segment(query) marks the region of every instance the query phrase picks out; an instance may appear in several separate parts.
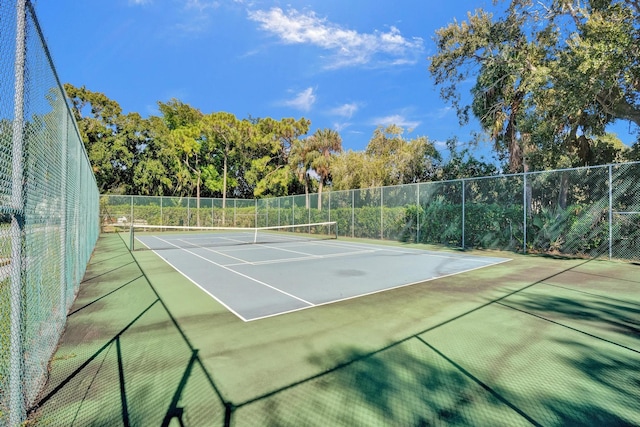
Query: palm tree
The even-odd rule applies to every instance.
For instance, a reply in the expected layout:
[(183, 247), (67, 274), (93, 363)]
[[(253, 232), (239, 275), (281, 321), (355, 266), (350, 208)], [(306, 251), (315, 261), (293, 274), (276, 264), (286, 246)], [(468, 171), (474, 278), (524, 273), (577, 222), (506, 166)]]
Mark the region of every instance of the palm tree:
[(304, 185), (305, 191), (305, 207), (309, 209), (309, 171), (313, 158), (312, 147), (310, 143), (310, 137), (307, 140), (297, 139), (293, 141), (288, 159), (296, 177)]
[(322, 204), (322, 192), (324, 184), (329, 180), (331, 173), (331, 166), (333, 154), (342, 151), (342, 141), (340, 136), (337, 131), (329, 129), (319, 129), (309, 138), (313, 156), (310, 166), (318, 176), (319, 180), (318, 195), (318, 210), (321, 210)]

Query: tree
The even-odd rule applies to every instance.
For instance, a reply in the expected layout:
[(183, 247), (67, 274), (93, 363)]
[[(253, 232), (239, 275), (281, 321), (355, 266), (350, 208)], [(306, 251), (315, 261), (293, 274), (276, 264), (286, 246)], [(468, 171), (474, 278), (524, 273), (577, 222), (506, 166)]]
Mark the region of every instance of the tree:
[(165, 158), (169, 167), (166, 173), (170, 173), (173, 181), (172, 191), (173, 195), (192, 197), (196, 191), (197, 204), (199, 208), (201, 178), (200, 167), (201, 151), (200, 131), (199, 124), (203, 115), (199, 110), (173, 98), (169, 103), (158, 102), (159, 109), (162, 113), (162, 119), (168, 130), (164, 135), (167, 139), (163, 145), (166, 152)]
[[(127, 138), (117, 138), (118, 124), (122, 117), (122, 111), (118, 103), (107, 98), (104, 94), (87, 90), (84, 86), (77, 88), (69, 84), (65, 84), (65, 90), (70, 100), (73, 112), (90, 161), (92, 165), (98, 187), (101, 192), (107, 191), (124, 194), (129, 192), (131, 180), (130, 174), (134, 163), (135, 154)], [(128, 120), (125, 116), (124, 121)]]
[(249, 146), (254, 134), (254, 125), (247, 120), (238, 120), (232, 113), (220, 112), (204, 116), (201, 123), (201, 128), (206, 144), (208, 155), (222, 162), (222, 176), (222, 184), (215, 180), (220, 175), (214, 172), (212, 167), (207, 168), (207, 185), (213, 190), (220, 188), (223, 200), (222, 209), (226, 208), (226, 200), (229, 183), (233, 187), (237, 186), (237, 180), (229, 177), (229, 169), (237, 170), (242, 153)]
[(447, 162), (443, 164), (437, 173), (437, 177), (442, 180), (454, 180), (466, 178), (481, 177), (498, 174), (497, 168), (493, 164), (486, 162), (482, 159), (476, 158), (470, 148), (466, 147), (462, 149), (459, 148), (457, 139), (451, 138), (446, 143), (450, 156)]
[(187, 126), (189, 126), (197, 124), (204, 114), (198, 109), (190, 106), (175, 98), (173, 98), (166, 103), (158, 102), (158, 107), (161, 113), (164, 121), (168, 128), (168, 129), (172, 130)]
[[(319, 129), (309, 138), (310, 148), (310, 160), (309, 165), (315, 172), (318, 177), (319, 184), (318, 189), (318, 208), (320, 211), (322, 204), (322, 193), (324, 184), (327, 183), (331, 175), (331, 166), (334, 154), (342, 151), (342, 140), (337, 131), (329, 129)], [(308, 206), (308, 194), (307, 196), (307, 208)]]
[(348, 190), (369, 187), (370, 177), (369, 177), (371, 169), (369, 165), (369, 157), (363, 152), (359, 151), (347, 150), (335, 156), (332, 166), (332, 188), (335, 190)]
[(404, 184), (426, 181), (432, 175), (434, 163), (440, 159), (440, 155), (426, 137), (420, 137), (408, 140), (403, 137), (404, 131), (400, 126), (392, 125), (385, 128), (379, 127), (375, 130), (373, 136), (364, 152), (371, 158), (372, 165), (375, 169), (375, 173), (380, 186)]
[(166, 194), (171, 194), (175, 188), (172, 178), (176, 176), (180, 165), (179, 159), (175, 156), (175, 151), (171, 148), (168, 140), (170, 132), (164, 121), (160, 117), (152, 116), (146, 120), (147, 128), (145, 132), (147, 137), (144, 146), (140, 151), (139, 158), (134, 167), (133, 176), (133, 184), (134, 182), (133, 194), (152, 195), (160, 196)]
[(409, 140), (403, 138), (404, 130), (397, 126), (393, 125), (386, 128), (379, 127), (375, 130), (371, 139), (364, 152), (358, 152), (348, 151), (336, 156), (332, 166), (333, 187), (337, 189), (343, 189), (377, 187), (426, 181), (432, 178), (436, 170), (436, 166), (440, 160), (440, 155), (426, 137), (419, 137)]
[(250, 148), (253, 154), (249, 167), (245, 174), (246, 182), (254, 189), (253, 196), (258, 197), (268, 194), (279, 196), (287, 195), (292, 184), (292, 175), (289, 159), (291, 151), (297, 140), (308, 132), (311, 122), (304, 118), (299, 119), (285, 118), (278, 121), (271, 118), (255, 119), (255, 123), (258, 133)]
[(292, 171), (300, 183), (302, 183), (304, 187), (305, 197), (305, 206), (308, 210), (310, 204), (309, 201), (310, 171), (311, 165), (315, 156), (311, 142), (311, 138), (304, 139), (297, 139), (292, 145), (288, 160)]
[[(462, 122), (466, 122), (472, 112), (492, 138), (498, 155), (506, 160), (510, 171), (515, 172), (529, 169), (528, 159), (531, 152), (553, 150), (566, 153), (572, 165), (590, 164), (589, 148), (605, 131), (606, 125), (617, 119), (628, 120), (640, 126), (640, 4), (633, 0), (547, 0), (536, 2), (529, 0), (511, 0), (503, 14), (497, 17), (483, 10), (468, 14), (468, 20), (461, 23), (454, 22), (436, 32), (437, 53), (430, 58), (430, 72), (441, 89), (441, 96), (455, 107)], [(456, 86), (474, 75), (475, 79), (471, 103), (463, 102)], [(543, 169), (557, 165), (534, 165)]]

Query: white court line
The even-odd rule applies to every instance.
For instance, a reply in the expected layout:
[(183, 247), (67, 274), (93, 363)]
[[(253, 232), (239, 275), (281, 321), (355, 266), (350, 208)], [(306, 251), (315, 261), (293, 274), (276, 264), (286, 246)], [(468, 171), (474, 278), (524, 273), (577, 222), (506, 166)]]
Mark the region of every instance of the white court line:
[[(319, 307), (326, 305), (358, 298), (401, 288), (415, 285), (448, 277), (464, 273), (495, 265), (498, 265), (507, 262), (512, 261), (512, 259), (504, 259), (500, 261), (476, 267), (466, 270), (439, 276), (429, 278), (409, 283), (399, 285), (365, 293), (355, 295), (339, 299), (337, 299), (313, 305), (313, 307)], [(264, 319), (277, 316), (282, 314), (286, 314), (304, 310), (312, 307), (304, 307), (302, 308), (294, 309), (254, 318), (248, 319), (247, 322)]]
[(320, 255), (312, 255), (304, 257), (289, 258), (269, 260), (258, 261), (252, 262), (246, 262), (234, 264), (225, 264), (226, 266), (231, 267), (243, 265), (251, 265), (255, 266), (260, 265), (296, 262), (310, 260), (318, 260), (339, 257), (344, 256), (348, 256), (357, 255), (377, 252), (374, 250), (366, 250), (362, 251), (350, 252), (339, 253)]
[[(462, 255), (458, 256), (452, 255), (444, 255), (437, 252), (424, 249), (415, 248), (399, 249), (393, 249), (390, 247), (380, 245), (363, 243), (362, 244), (341, 242), (319, 241), (309, 243), (313, 244), (317, 244), (330, 246), (362, 248), (373, 248), (377, 251), (385, 251), (404, 254), (414, 254), (431, 256), (450, 259), (471, 261), (476, 262), (484, 262), (483, 258), (488, 258), (481, 255)], [(498, 257), (489, 257), (492, 258), (500, 258)], [(492, 263), (487, 265), (493, 265)]]
[(235, 260), (240, 261), (241, 264), (233, 264), (236, 265), (246, 264), (250, 263), (249, 261), (229, 255), (225, 254), (225, 253), (214, 250), (214, 249), (198, 245), (192, 243), (187, 241), (184, 241), (180, 239), (181, 242), (191, 245), (195, 247), (195, 248), (202, 249), (215, 253), (222, 256), (230, 258)]
[(282, 248), (277, 247), (270, 244), (261, 244), (261, 247), (263, 247), (271, 249), (280, 251), (293, 253), (303, 255), (305, 255), (309, 257), (317, 257), (318, 255), (313, 254), (305, 252), (298, 251)]
[[(206, 247), (197, 245), (190, 242), (179, 239), (182, 242), (193, 246), (200, 249), (203, 249), (210, 252), (239, 261), (239, 263), (235, 264), (224, 264), (227, 266), (236, 266), (249, 264), (250, 265), (256, 265), (256, 263), (262, 263), (265, 261), (259, 262), (253, 262), (224, 253), (211, 248)], [(286, 249), (264, 244), (261, 244), (260, 247), (265, 248), (302, 255), (305, 256), (301, 259), (309, 259), (316, 258), (321, 256), (305, 252), (297, 251)], [(300, 257), (296, 258), (291, 258), (283, 259), (269, 260), (267, 261), (283, 262), (295, 260), (300, 259)], [(237, 241), (232, 239), (228, 239), (232, 241)]]
[(154, 250), (152, 251), (161, 258), (175, 270), (189, 281), (195, 285), (203, 291), (210, 296), (224, 307), (243, 321), (246, 322), (250, 321), (252, 319), (247, 319), (241, 315), (233, 309), (223, 301), (209, 291), (179, 269), (175, 266), (167, 259), (161, 256)]
[[(206, 258), (186, 249), (180, 247), (164, 240), (156, 236), (153, 236), (157, 239), (176, 247), (178, 249), (184, 251), (204, 260), (221, 268), (257, 283), (281, 293), (309, 305), (311, 308), (315, 305), (310, 302), (296, 296), (252, 277), (239, 272), (227, 267), (227, 266), (220, 264)], [(157, 255), (166, 260), (166, 259), (159, 254), (155, 251), (153, 252)]]

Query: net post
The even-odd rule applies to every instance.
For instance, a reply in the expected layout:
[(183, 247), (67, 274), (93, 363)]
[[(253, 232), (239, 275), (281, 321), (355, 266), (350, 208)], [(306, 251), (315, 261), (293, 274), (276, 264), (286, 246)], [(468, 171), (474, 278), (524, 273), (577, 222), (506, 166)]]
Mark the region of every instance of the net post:
[(135, 242), (134, 233), (134, 227), (132, 222), (130, 225), (130, 240), (129, 245), (131, 253), (132, 252), (134, 251), (134, 240)]

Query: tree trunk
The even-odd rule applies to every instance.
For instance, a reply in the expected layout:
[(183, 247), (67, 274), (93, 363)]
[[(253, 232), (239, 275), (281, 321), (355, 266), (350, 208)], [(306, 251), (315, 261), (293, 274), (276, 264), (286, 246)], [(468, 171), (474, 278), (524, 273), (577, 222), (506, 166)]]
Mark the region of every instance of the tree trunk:
[(562, 172), (560, 185), (558, 199), (558, 208), (562, 209), (562, 210), (566, 209), (568, 194), (569, 181), (568, 172)]

